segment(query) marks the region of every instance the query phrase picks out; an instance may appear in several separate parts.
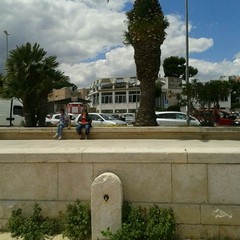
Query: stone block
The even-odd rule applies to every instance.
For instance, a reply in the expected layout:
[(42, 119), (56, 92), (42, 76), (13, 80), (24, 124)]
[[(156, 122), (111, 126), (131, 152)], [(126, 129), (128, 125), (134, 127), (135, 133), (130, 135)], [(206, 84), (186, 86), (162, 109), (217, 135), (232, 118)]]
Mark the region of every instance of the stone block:
[(188, 224), (188, 225), (181, 224), (177, 226), (177, 233), (180, 237), (180, 239), (209, 239), (218, 238), (219, 236), (219, 226), (203, 225), (192, 225)]
[(238, 226), (220, 226), (220, 236), (222, 237), (226, 237), (228, 239), (239, 239), (240, 235), (240, 227)]
[(201, 218), (202, 224), (206, 224), (223, 225), (239, 225), (240, 228), (240, 210), (238, 206), (211, 205), (202, 205), (201, 208)]
[(240, 169), (240, 165), (221, 164), (213, 165), (212, 164), (208, 166), (208, 171), (209, 193), (209, 202), (212, 204), (239, 204), (240, 200), (240, 193), (239, 195), (240, 189), (240, 173), (239, 175)]
[(188, 163), (196, 163), (203, 164), (201, 163), (208, 164), (222, 163), (233, 164), (239, 164), (240, 160), (239, 149), (235, 148), (231, 146), (226, 146), (222, 148), (219, 148), (219, 146), (211, 146), (213, 147), (207, 149), (205, 148), (201, 148), (201, 146), (198, 147), (196, 146), (187, 148), (188, 158)]
[(177, 223), (182, 224), (200, 224), (201, 222), (200, 205), (196, 204), (197, 205), (189, 204), (174, 204), (171, 206), (174, 212), (174, 215)]
[(57, 171), (57, 164), (42, 164), (36, 163), (16, 164), (6, 163), (0, 165), (0, 177), (1, 181), (0, 188), (0, 199), (25, 200), (51, 200), (57, 198), (57, 182), (58, 178)]
[(173, 164), (172, 170), (173, 192), (173, 202), (176, 203), (176, 202), (181, 203), (202, 203), (207, 202), (207, 168), (205, 164)]
[(93, 179), (93, 168), (92, 164), (74, 163), (60, 163), (59, 166), (59, 200), (67, 201), (72, 200), (70, 201), (74, 201), (77, 199), (85, 200), (86, 201), (90, 201), (90, 192), (91, 186)]
[(171, 193), (171, 164), (128, 164), (110, 163), (108, 164), (94, 164), (94, 175), (95, 177), (106, 171), (115, 173), (119, 176), (123, 184), (124, 194), (124, 200), (128, 201), (137, 202), (172, 202)]

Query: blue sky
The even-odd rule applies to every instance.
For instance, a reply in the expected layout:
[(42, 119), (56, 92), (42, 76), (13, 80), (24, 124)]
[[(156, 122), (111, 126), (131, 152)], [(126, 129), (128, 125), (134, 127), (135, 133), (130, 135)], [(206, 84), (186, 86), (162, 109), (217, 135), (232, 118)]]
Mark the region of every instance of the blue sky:
[[(235, 54), (240, 51), (240, 43), (239, 39), (240, 35), (239, 31), (240, 21), (239, 13), (240, 13), (240, 0), (188, 0), (188, 5), (189, 23), (194, 26), (188, 36), (196, 38), (201, 37), (213, 38), (214, 42), (214, 46), (206, 51), (201, 53), (195, 54), (191, 54), (191, 56), (210, 61), (220, 61), (224, 59), (233, 60)], [(185, 17), (185, 0), (162, 0), (160, 1), (164, 14), (178, 14)]]
[[(4, 65), (6, 58), (6, 37), (2, 31), (7, 30), (10, 34), (8, 39), (9, 51), (28, 42), (33, 44), (37, 42), (50, 55), (55, 55), (60, 64), (59, 69), (70, 77), (70, 81), (74, 83), (80, 88), (89, 87), (92, 82), (99, 78), (136, 76), (136, 70), (133, 56), (134, 52), (133, 47), (123, 45), (123, 33), (126, 29), (126, 14), (126, 9), (131, 8), (134, 0), (110, 0), (108, 4), (106, 0), (10, 0), (1, 0), (0, 17), (1, 15), (0, 30), (0, 71), (4, 73)], [(202, 81), (215, 80), (221, 76), (240, 75), (240, 33), (238, 29), (240, 25), (240, 0), (188, 0), (189, 8), (189, 39), (190, 65), (198, 69), (198, 79)], [(162, 63), (166, 57), (175, 56), (186, 57), (185, 38), (185, 0), (159, 0), (163, 11), (170, 23), (165, 41), (161, 47), (162, 51), (161, 59)], [(159, 74), (163, 77), (163, 70), (161, 66)]]

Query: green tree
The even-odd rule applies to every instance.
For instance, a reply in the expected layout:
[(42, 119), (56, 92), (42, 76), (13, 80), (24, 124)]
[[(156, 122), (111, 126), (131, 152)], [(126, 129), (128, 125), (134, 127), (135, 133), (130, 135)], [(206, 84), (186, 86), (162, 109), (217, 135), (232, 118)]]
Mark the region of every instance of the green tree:
[[(181, 102), (182, 105), (186, 105), (186, 98), (187, 94), (190, 100), (190, 111), (192, 115), (198, 116), (198, 108), (203, 109), (207, 109), (206, 111), (210, 113), (210, 109), (215, 105), (219, 103), (222, 98), (226, 98), (229, 97), (229, 93), (231, 92), (231, 84), (227, 81), (213, 80), (203, 83), (205, 82), (198, 82), (197, 80), (193, 80), (191, 83), (187, 84), (184, 85), (182, 89)], [(197, 108), (194, 107), (197, 106)], [(207, 114), (206, 117), (208, 116)]]
[(3, 78), (0, 85), (1, 86), (0, 91), (1, 95), (8, 98), (15, 97), (22, 100), (25, 120), (27, 127), (35, 127), (38, 119), (39, 121), (39, 125), (43, 126), (45, 121), (47, 97), (48, 93), (54, 88), (59, 88), (65, 86), (70, 86), (69, 79), (63, 73), (56, 69), (59, 65), (56, 61), (56, 57), (54, 56), (46, 57), (47, 52), (36, 43), (33, 46), (29, 43), (16, 48), (15, 50), (10, 51), (6, 64), (6, 74)]
[(51, 56), (44, 59), (42, 69), (43, 67), (43, 71), (41, 73), (41, 80), (37, 89), (37, 93), (39, 101), (37, 102), (36, 107), (36, 113), (39, 124), (39, 126), (44, 126), (45, 124), (45, 117), (47, 113), (47, 109), (48, 95), (50, 91), (54, 88), (56, 89), (61, 88), (65, 86), (76, 86), (73, 84), (69, 83), (69, 78), (62, 73), (61, 71), (55, 69), (59, 66), (59, 64), (56, 60), (56, 56)]
[(231, 85), (231, 107), (232, 109), (237, 108), (239, 108), (240, 107), (240, 103), (239, 103), (238, 99), (240, 95), (240, 77), (238, 76), (231, 76), (229, 80), (229, 81)]
[(160, 60), (161, 52), (160, 48), (165, 38), (166, 34), (165, 30), (169, 24), (167, 20), (165, 19), (160, 5), (158, 0), (136, 0), (133, 5), (133, 9), (126, 13), (127, 19), (127, 30), (125, 33), (125, 44), (131, 44), (134, 49), (134, 56), (136, 67), (137, 77), (140, 82), (141, 95), (140, 106), (135, 123), (136, 126), (157, 126), (154, 109), (155, 105), (155, 90), (156, 92), (155, 81), (157, 80), (160, 66)]
[[(164, 59), (163, 65), (164, 73), (165, 77), (174, 77), (181, 78), (185, 80), (186, 62), (185, 58), (182, 57), (173, 56)], [(188, 71), (189, 69), (189, 77), (194, 77), (196, 74), (197, 76), (198, 71), (197, 69), (192, 67), (193, 66), (189, 66)]]

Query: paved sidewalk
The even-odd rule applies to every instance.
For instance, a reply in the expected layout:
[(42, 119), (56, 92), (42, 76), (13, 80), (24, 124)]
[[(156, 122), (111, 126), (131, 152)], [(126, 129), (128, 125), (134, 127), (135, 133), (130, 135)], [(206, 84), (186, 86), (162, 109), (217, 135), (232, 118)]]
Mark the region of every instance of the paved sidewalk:
[[(12, 238), (10, 233), (0, 233), (0, 240), (20, 240), (16, 238)], [(63, 238), (62, 235), (59, 235), (55, 237), (51, 240), (68, 240), (68, 238)]]
[(84, 152), (88, 150), (96, 150), (102, 149), (101, 152), (111, 152), (117, 150), (123, 149), (125, 152), (133, 150), (138, 150), (138, 152), (148, 152), (152, 150), (159, 149), (174, 149), (178, 148), (189, 149), (194, 149), (194, 150), (203, 148), (210, 149), (215, 148), (219, 148), (222, 150), (233, 150), (240, 152), (239, 144), (240, 142), (239, 140), (195, 140), (161, 139), (120, 139), (84, 140), (78, 140), (80, 139), (72, 140), (55, 140), (49, 139), (51, 140), (0, 140), (0, 154), (13, 153), (42, 153), (75, 153)]

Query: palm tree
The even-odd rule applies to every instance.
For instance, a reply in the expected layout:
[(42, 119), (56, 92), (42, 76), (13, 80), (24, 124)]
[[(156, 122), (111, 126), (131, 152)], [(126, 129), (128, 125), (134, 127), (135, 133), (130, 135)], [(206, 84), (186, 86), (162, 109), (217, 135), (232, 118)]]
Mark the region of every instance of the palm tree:
[(37, 120), (37, 115), (40, 115), (41, 125), (43, 125), (42, 119), (45, 119), (45, 112), (41, 110), (46, 107), (47, 95), (52, 88), (56, 85), (56, 82), (61, 81), (63, 86), (65, 83), (65, 86), (69, 85), (68, 78), (66, 77), (60, 72), (56, 70), (58, 64), (56, 61), (56, 57), (50, 57), (46, 58), (45, 56), (47, 52), (40, 48), (39, 44), (35, 43), (33, 46), (29, 43), (16, 48), (15, 50), (10, 51), (10, 53), (6, 63), (6, 76), (4, 77), (2, 85), (2, 91), (6, 97), (15, 97), (21, 99), (23, 104), (23, 108), (26, 126), (31, 127), (36, 126)]
[(56, 56), (51, 56), (46, 58), (45, 58), (43, 62), (41, 74), (41, 81), (40, 81), (37, 89), (37, 93), (39, 101), (36, 105), (36, 113), (39, 126), (44, 126), (45, 124), (45, 117), (47, 113), (47, 109), (48, 95), (50, 91), (54, 88), (56, 89), (64, 87), (69, 87), (73, 85), (69, 82), (69, 77), (65, 76), (64, 77), (64, 73), (58, 70), (54, 70), (59, 66), (59, 64), (56, 60)]
[(165, 38), (166, 34), (165, 30), (169, 24), (167, 20), (165, 19), (160, 5), (158, 0), (135, 0), (133, 7), (133, 9), (126, 13), (127, 17), (127, 30), (125, 33), (125, 44), (131, 44), (134, 49), (134, 56), (136, 67), (137, 77), (140, 82), (141, 95), (140, 106), (136, 119), (135, 126), (156, 126), (157, 124), (155, 114), (155, 82), (158, 78), (160, 63), (161, 52), (160, 48)]

